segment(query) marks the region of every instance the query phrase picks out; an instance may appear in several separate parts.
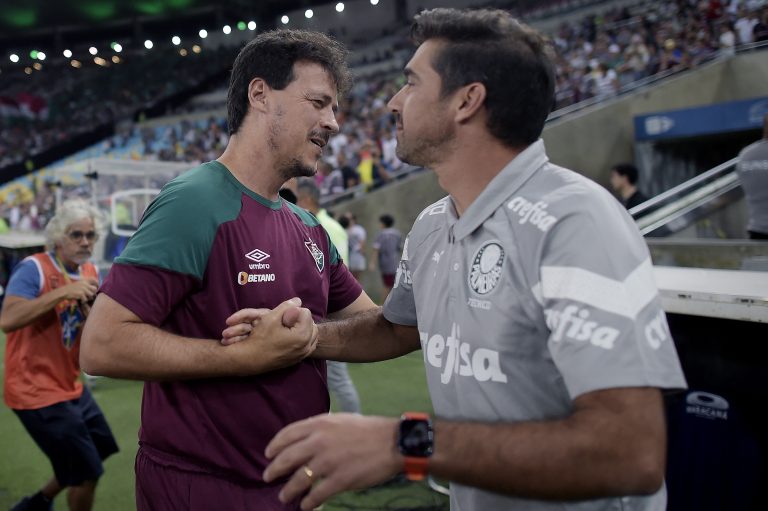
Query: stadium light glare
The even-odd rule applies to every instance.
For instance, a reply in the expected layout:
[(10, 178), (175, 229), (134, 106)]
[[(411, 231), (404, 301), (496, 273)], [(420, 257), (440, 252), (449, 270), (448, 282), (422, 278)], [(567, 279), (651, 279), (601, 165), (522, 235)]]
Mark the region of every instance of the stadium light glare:
[[(120, 53), (121, 52), (123, 48), (122, 48), (121, 44), (117, 43), (116, 42), (113, 48), (116, 53)], [(146, 42), (145, 43), (146, 45)]]
[(80, 61), (76, 60), (72, 60), (71, 62), (71, 66), (75, 68), (80, 68), (82, 65)]
[(41, 51), (42, 52), (38, 52), (37, 59), (43, 61), (46, 59), (46, 55), (45, 53)]
[(304, 14), (305, 14), (305, 18), (310, 19), (313, 17), (314, 13), (312, 9), (307, 9)]
[(25, 73), (29, 75), (32, 73), (32, 68), (30, 67), (26, 67), (24, 70)]
[(379, 1), (380, 0), (370, 0), (371, 5), (375, 6), (378, 5)]
[(63, 52), (63, 56), (66, 58), (70, 58), (72, 57), (72, 53), (71, 50), (67, 49), (66, 48)]
[(340, 13), (344, 11), (345, 6), (344, 3), (340, 2), (336, 4), (335, 9), (336, 11)]
[(281, 18), (281, 20), (282, 24), (287, 25), (289, 22), (289, 18), (287, 15), (283, 15)]
[(181, 41), (180, 37), (175, 35), (171, 38), (172, 44), (173, 44), (177, 46), (180, 45)]
[(223, 33), (226, 35), (230, 34), (232, 30), (230, 26), (229, 25), (225, 25), (222, 29)]
[(9, 57), (10, 61), (14, 63), (17, 63), (19, 60), (19, 56), (16, 54), (11, 54)]
[(199, 37), (203, 39), (205, 39), (208, 35), (208, 34), (207, 30), (203, 29), (202, 28), (199, 32)]
[(42, 64), (39, 62), (35, 62), (32, 67), (36, 70), (40, 71), (42, 68)]
[(195, 45), (192, 47), (192, 51), (197, 54), (198, 54), (201, 52), (201, 48), (199, 45)]
[(237, 24), (237, 26), (238, 30), (243, 31), (245, 30), (247, 26), (245, 22), (243, 21), (239, 21)]
[(148, 39), (149, 40), (145, 40), (144, 45), (147, 50), (148, 48), (148, 50), (153, 48), (153, 43), (152, 41)]
[(33, 60), (38, 58), (38, 51), (36, 50), (31, 50), (29, 54), (30, 58), (34, 59)]
[(95, 57), (94, 60), (95, 63), (100, 66), (104, 66), (107, 65), (107, 61), (100, 57)]
[(256, 22), (252, 20), (248, 22), (247, 27), (249, 30), (254, 31), (257, 27), (257, 26)]
[(117, 55), (113, 55), (111, 59), (113, 63), (118, 64), (122, 61), (121, 60)]
[(98, 52), (98, 51), (95, 46), (94, 48), (93, 46), (89, 48), (89, 52), (90, 54), (95, 56)]
[(186, 49), (184, 48), (183, 48), (179, 50), (179, 54), (183, 57), (187, 55), (188, 53)]

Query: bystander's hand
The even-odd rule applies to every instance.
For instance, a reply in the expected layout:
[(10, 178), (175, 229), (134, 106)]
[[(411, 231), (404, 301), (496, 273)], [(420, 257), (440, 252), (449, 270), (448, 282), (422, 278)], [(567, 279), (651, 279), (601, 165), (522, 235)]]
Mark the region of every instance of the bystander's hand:
[(81, 303), (91, 303), (95, 297), (98, 289), (98, 282), (96, 279), (88, 278), (82, 278), (59, 288), (63, 294), (63, 299), (70, 300), (75, 300)]

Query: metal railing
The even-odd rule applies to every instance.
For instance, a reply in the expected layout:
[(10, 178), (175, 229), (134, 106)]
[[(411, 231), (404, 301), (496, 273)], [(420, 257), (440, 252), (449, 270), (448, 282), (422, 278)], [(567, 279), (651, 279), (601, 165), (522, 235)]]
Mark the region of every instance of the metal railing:
[(736, 170), (738, 158), (734, 158), (662, 193), (629, 210), (630, 215), (635, 219), (642, 234), (645, 235), (686, 217), (694, 218), (696, 210), (702, 209), (705, 205), (720, 206), (712, 202), (741, 187)]

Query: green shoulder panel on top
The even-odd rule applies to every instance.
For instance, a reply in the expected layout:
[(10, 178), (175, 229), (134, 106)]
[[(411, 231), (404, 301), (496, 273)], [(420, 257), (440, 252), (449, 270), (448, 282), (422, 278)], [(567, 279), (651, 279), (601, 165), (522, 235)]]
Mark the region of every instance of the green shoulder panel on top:
[[(310, 227), (315, 227), (319, 226), (322, 228), (318, 219), (313, 214), (302, 208), (285, 200), (287, 206), (290, 208), (293, 213), (299, 217), (304, 224)], [(323, 229), (329, 242), (330, 252), (330, 264), (336, 264), (339, 259), (339, 255), (327, 232)]]
[(246, 189), (231, 174), (223, 164), (213, 161), (201, 165), (188, 171), (165, 185), (160, 193), (148, 207), (137, 230), (120, 256), (115, 259), (115, 263), (151, 266), (193, 276), (201, 280), (205, 271), (210, 250), (218, 228), (222, 223), (236, 219), (241, 209), (241, 198)]

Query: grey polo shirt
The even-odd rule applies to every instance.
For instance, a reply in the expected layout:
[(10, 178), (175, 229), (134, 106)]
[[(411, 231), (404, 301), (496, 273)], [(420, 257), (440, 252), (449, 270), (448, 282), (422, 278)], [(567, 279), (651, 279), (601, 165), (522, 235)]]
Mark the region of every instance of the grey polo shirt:
[[(420, 214), (406, 240), (393, 289), (384, 306), (384, 316), (393, 323), (419, 327), (429, 389), (437, 416), (445, 419), (498, 422), (558, 419), (570, 414), (575, 397), (598, 389), (644, 386), (684, 389), (686, 384), (655, 285), (648, 250), (630, 215), (606, 190), (578, 174), (549, 163), (541, 139), (522, 152), (501, 171), (459, 219), (449, 196), (431, 205)], [(567, 503), (512, 498), (452, 483), (451, 505), (454, 511), (579, 509), (584, 510), (622, 509), (655, 510), (665, 508), (666, 489), (648, 497), (629, 497)]]
[(748, 146), (740, 152), (737, 170), (742, 187), (745, 192), (750, 214), (747, 229), (754, 232), (768, 234), (768, 140), (763, 139)]

